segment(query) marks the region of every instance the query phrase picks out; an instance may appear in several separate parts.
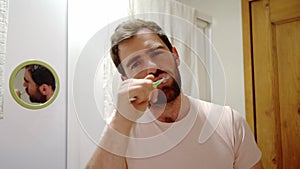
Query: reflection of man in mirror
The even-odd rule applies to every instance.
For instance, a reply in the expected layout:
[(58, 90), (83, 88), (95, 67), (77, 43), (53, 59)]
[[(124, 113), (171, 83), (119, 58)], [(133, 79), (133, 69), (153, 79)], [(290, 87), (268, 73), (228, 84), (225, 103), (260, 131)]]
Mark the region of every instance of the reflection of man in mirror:
[(49, 100), (52, 96), (55, 90), (55, 79), (52, 73), (46, 68), (38, 64), (30, 64), (32, 65), (27, 65), (25, 68), (24, 81), (23, 87), (24, 86), (26, 91), (29, 96), (30, 101), (34, 103), (44, 103)]

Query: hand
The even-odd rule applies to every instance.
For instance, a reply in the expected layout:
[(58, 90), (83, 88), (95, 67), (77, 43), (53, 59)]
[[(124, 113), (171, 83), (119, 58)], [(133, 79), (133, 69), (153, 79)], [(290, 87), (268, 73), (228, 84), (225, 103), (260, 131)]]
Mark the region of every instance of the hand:
[[(153, 85), (154, 76), (153, 75), (149, 75), (142, 79), (128, 79), (123, 81), (119, 90), (118, 94), (117, 109), (120, 114), (129, 120), (133, 122), (134, 122), (139, 118), (142, 116), (150, 102), (156, 102), (157, 97), (158, 93), (157, 92), (153, 92), (155, 88)], [(130, 98), (135, 98), (135, 100), (130, 102)]]
[(21, 93), (19, 89), (15, 89), (15, 92), (18, 97), (21, 98)]

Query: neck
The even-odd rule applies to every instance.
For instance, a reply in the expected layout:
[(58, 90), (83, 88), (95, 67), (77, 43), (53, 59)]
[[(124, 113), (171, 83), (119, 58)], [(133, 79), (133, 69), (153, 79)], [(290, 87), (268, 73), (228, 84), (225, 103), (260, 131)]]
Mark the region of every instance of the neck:
[(157, 117), (158, 120), (162, 122), (170, 123), (181, 120), (183, 118), (187, 115), (188, 111), (189, 111), (190, 105), (188, 98), (181, 92), (179, 96), (174, 100), (173, 101), (166, 104), (155, 105), (151, 105), (150, 109), (154, 116)]
[(53, 91), (49, 91), (49, 92), (46, 97), (47, 102), (52, 96), (53, 95)]

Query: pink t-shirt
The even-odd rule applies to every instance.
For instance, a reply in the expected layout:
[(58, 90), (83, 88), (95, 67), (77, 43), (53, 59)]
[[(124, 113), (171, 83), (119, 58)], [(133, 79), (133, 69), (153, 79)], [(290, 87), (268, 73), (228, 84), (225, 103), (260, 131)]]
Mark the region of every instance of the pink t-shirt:
[(234, 169), (246, 169), (250, 168), (260, 160), (261, 156), (261, 152), (257, 146), (251, 131), (242, 116), (237, 112), (229, 107), (216, 105), (189, 97), (191, 106), (188, 115), (179, 121), (172, 123), (163, 123), (158, 121), (151, 117), (151, 113), (146, 113), (142, 121), (133, 127), (127, 153), (127, 163), (129, 169)]

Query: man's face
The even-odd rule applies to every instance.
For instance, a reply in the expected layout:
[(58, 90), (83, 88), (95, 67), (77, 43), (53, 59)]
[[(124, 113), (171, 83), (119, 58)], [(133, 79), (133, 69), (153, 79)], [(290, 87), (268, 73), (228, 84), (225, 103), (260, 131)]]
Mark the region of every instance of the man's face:
[(119, 51), (120, 60), (126, 74), (126, 78), (145, 78), (149, 74), (153, 74), (155, 77), (155, 81), (167, 76), (171, 77), (167, 81), (167, 82), (160, 85), (157, 88), (164, 92), (159, 95), (157, 103), (163, 103), (166, 97), (168, 103), (169, 102), (173, 101), (180, 93), (181, 80), (178, 68), (179, 62), (179, 58), (177, 54), (170, 52), (168, 48), (160, 38), (154, 33), (146, 29), (141, 29), (135, 36), (130, 39), (125, 40), (118, 45)]
[(24, 86), (26, 91), (29, 96), (30, 101), (33, 102), (38, 103), (42, 103), (46, 102), (46, 97), (43, 95), (42, 94), (39, 89), (39, 86), (34, 82), (28, 69), (26, 67), (24, 77), (24, 82), (23, 86)]

